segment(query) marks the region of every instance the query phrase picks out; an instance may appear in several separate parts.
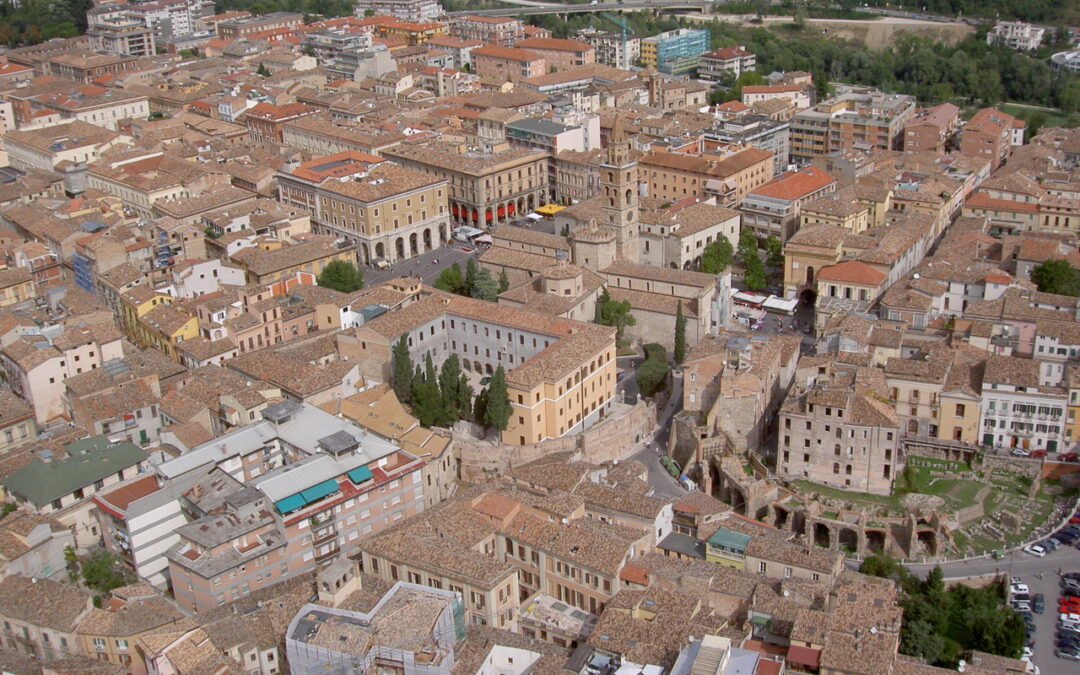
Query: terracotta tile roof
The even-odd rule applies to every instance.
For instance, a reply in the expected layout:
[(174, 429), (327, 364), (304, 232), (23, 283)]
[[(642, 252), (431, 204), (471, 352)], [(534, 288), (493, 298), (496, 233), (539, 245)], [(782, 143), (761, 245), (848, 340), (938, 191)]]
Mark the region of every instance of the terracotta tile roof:
[(821, 268), (818, 274), (819, 279), (850, 283), (871, 286), (876, 286), (886, 279), (886, 274), (877, 269), (856, 260), (849, 260), (837, 264)]
[(524, 49), (533, 49), (555, 51), (580, 52), (585, 52), (593, 50), (592, 46), (586, 43), (577, 40), (569, 39), (530, 37), (515, 43), (516, 47)]
[(542, 61), (543, 57), (536, 53), (525, 49), (521, 49), (510, 47), (504, 47), (496, 45), (486, 45), (473, 50), (471, 53), (472, 58), (481, 57), (485, 57), (522, 62)]
[(820, 169), (812, 166), (808, 166), (798, 170), (785, 172), (771, 181), (754, 190), (751, 194), (777, 199), (794, 200), (836, 183), (836, 179)]
[[(0, 580), (0, 615), (33, 625), (45, 627), (66, 633), (73, 633), (80, 617), (87, 612), (92, 605), (90, 592), (46, 578), (33, 580), (25, 576), (13, 575)], [(32, 598), (33, 602), (27, 602), (27, 598)]]

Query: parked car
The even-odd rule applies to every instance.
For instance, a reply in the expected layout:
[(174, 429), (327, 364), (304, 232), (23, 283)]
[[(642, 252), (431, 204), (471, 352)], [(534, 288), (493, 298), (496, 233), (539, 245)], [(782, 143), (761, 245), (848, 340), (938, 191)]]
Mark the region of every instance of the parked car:
[(1009, 588), (1010, 595), (1015, 596), (1019, 594), (1025, 594), (1029, 593), (1029, 588), (1027, 584), (1015, 582), (1010, 585), (1010, 590)]
[(1032, 601), (1032, 608), (1035, 613), (1040, 614), (1044, 612), (1045, 608), (1045, 599), (1043, 594), (1034, 594)]
[(1030, 453), (1031, 458), (1045, 458), (1047, 455), (1047, 451), (1043, 449), (1039, 449)]
[(1080, 650), (1058, 649), (1053, 653), (1059, 658), (1074, 661), (1080, 661)]
[(1014, 448), (1012, 451), (1012, 455), (1020, 457), (1029, 457), (1030, 453), (1026, 450), (1022, 448)]
[(1062, 454), (1059, 458), (1059, 460), (1065, 462), (1075, 462), (1080, 461), (1080, 454), (1073, 452)]
[(1045, 556), (1047, 552), (1045, 548), (1038, 544), (1031, 544), (1024, 547), (1023, 550), (1024, 552), (1039, 558), (1041, 558)]

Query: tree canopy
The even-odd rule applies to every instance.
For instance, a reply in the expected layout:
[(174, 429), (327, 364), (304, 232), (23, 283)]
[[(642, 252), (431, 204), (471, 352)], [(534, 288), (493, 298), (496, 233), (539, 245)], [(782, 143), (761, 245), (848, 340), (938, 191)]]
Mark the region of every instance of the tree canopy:
[(349, 262), (341, 260), (334, 260), (327, 264), (317, 278), (317, 284), (322, 287), (329, 288), (346, 293), (350, 293), (363, 288), (363, 273)]
[(617, 339), (621, 339), (625, 327), (636, 325), (636, 318), (630, 313), (631, 309), (629, 301), (616, 301), (611, 298), (605, 287), (598, 301), (594, 322), (617, 328)]
[(726, 236), (722, 236), (705, 246), (703, 250), (700, 271), (710, 274), (719, 274), (726, 270), (732, 263), (734, 256), (733, 248)]
[(482, 422), (488, 427), (494, 428), (500, 431), (505, 430), (508, 425), (512, 410), (508, 394), (504, 367), (500, 364), (492, 376), (485, 393), (485, 408)]
[(1031, 272), (1031, 279), (1041, 292), (1080, 297), (1080, 272), (1065, 260), (1059, 259), (1053, 259), (1034, 267)]
[(960, 584), (946, 589), (943, 572), (937, 567), (929, 573), (926, 580), (919, 580), (894, 560), (885, 556), (869, 556), (860, 567), (861, 573), (892, 579), (897, 582), (902, 591), (903, 618), (900, 649), (901, 653), (922, 658), (932, 665), (955, 668), (963, 652), (974, 649), (1013, 658), (1018, 658), (1025, 639), (1024, 623), (1016, 612), (1002, 603), (1003, 591), (1000, 584), (976, 589)]

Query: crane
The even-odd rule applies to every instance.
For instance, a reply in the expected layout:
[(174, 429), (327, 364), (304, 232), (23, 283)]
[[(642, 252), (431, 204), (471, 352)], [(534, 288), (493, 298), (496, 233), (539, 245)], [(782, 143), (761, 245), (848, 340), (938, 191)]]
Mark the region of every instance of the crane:
[(603, 12), (601, 15), (621, 27), (621, 42), (622, 46), (621, 59), (622, 63), (618, 63), (617, 67), (625, 69), (630, 67), (628, 50), (627, 46), (629, 25), (624, 15), (615, 15), (609, 12)]

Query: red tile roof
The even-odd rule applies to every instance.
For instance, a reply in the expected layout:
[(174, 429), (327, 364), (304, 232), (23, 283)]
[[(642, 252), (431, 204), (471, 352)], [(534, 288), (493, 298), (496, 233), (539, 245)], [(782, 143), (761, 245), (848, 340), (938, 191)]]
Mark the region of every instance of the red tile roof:
[(1037, 213), (1039, 209), (1039, 205), (1035, 203), (1028, 203), (1017, 201), (990, 197), (987, 193), (977, 192), (969, 197), (965, 203), (965, 207), (1003, 211), (1007, 211)]
[(526, 62), (540, 60), (543, 58), (536, 53), (525, 49), (506, 47), (495, 45), (488, 45), (476, 49), (471, 52), (473, 58), (478, 56), (509, 60)]
[(836, 179), (822, 170), (812, 166), (808, 166), (796, 171), (788, 171), (762, 186), (754, 190), (751, 194), (777, 199), (794, 200), (811, 194), (820, 189), (836, 183)]
[(726, 60), (754, 55), (742, 46), (727, 47), (720, 48), (701, 56), (704, 58), (721, 59)]
[(834, 281), (871, 286), (880, 284), (887, 277), (884, 273), (862, 262), (855, 260), (849, 260), (834, 265), (822, 268), (817, 275), (820, 280)]
[(594, 48), (586, 43), (577, 40), (550, 38), (531, 37), (517, 42), (517, 46), (524, 49), (533, 49), (555, 51), (584, 52), (590, 51)]
[(644, 586), (648, 586), (649, 582), (649, 570), (646, 568), (635, 563), (627, 563), (622, 569), (619, 574), (620, 579), (632, 583)]

